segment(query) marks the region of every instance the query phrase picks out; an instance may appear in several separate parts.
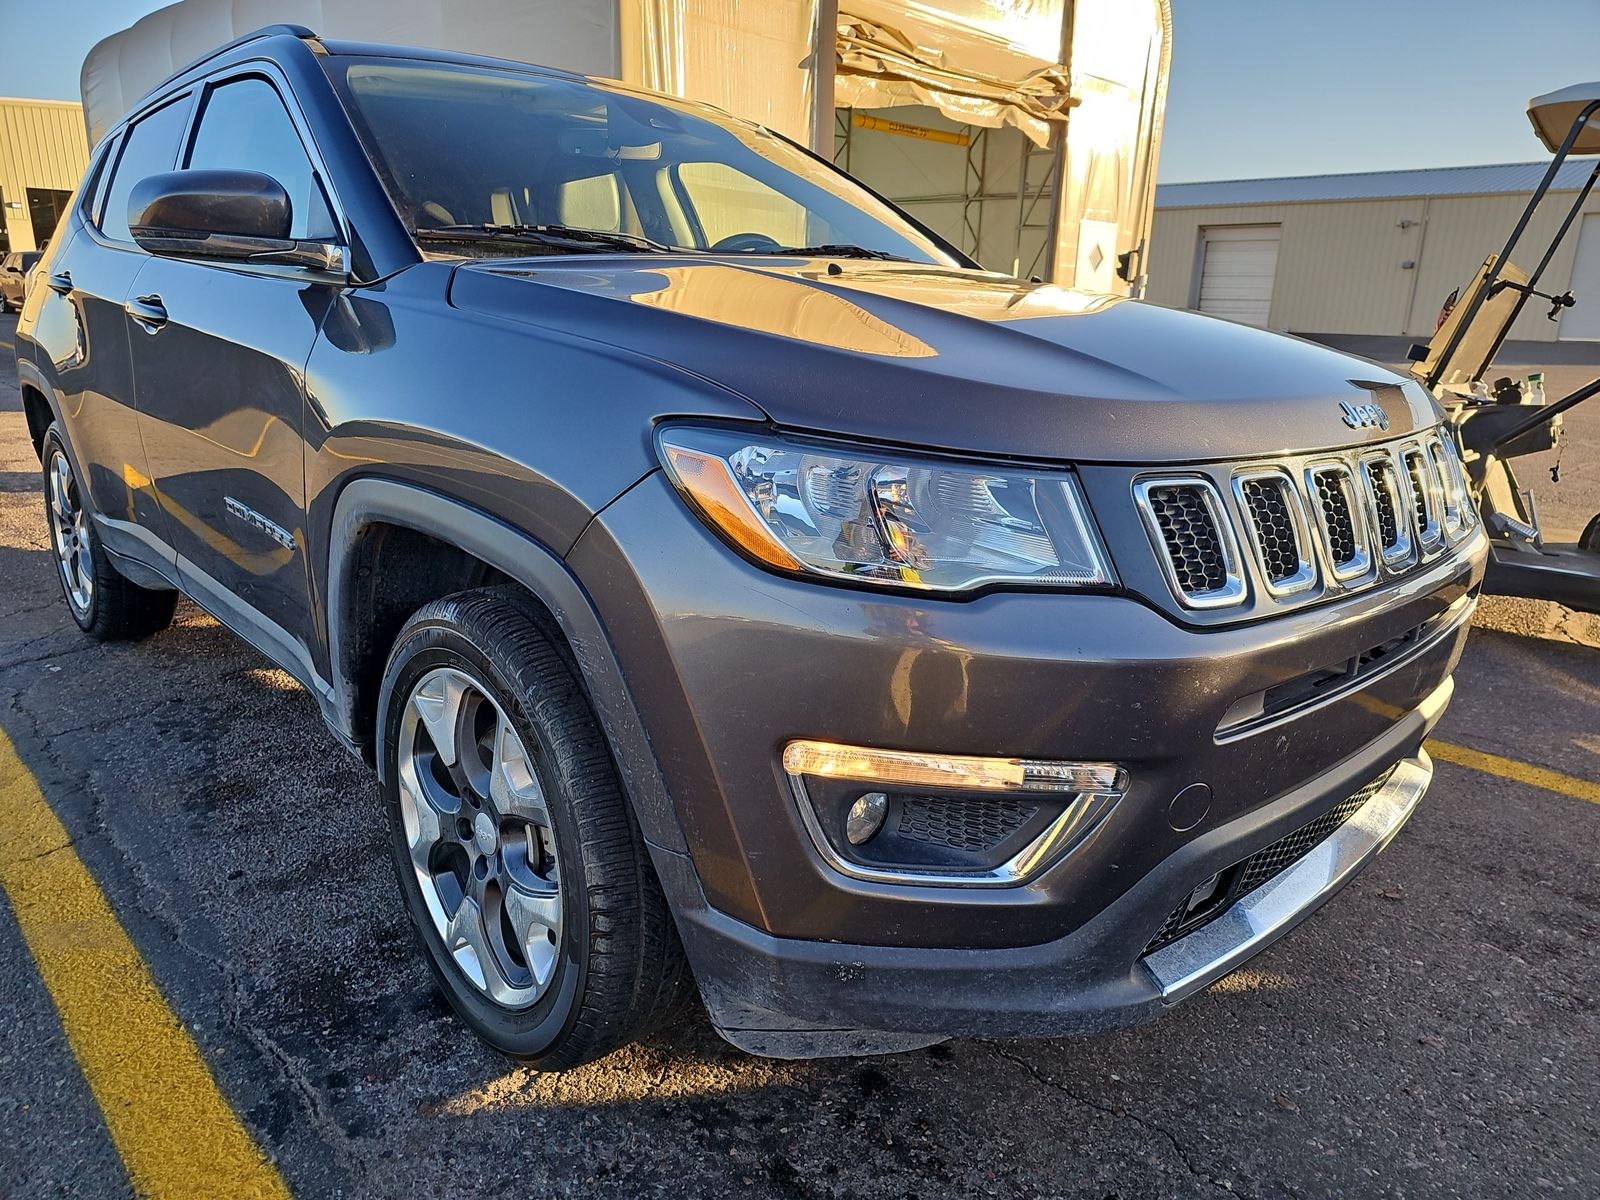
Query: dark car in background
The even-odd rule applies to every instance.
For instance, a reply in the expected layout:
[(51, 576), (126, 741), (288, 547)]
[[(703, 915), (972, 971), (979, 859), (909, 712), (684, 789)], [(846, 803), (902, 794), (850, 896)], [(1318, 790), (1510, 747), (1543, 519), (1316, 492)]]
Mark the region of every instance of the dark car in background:
[[(182, 591), (304, 684), (338, 740), (376, 765), (402, 897), (442, 989), (469, 1026), (500, 1050), (553, 1069), (605, 1054), (660, 1019), (691, 977), (722, 1035), (753, 1052), (792, 1056), (906, 1049), (952, 1036), (1095, 1032), (1147, 1019), (1225, 974), (1312, 911), (1396, 835), (1432, 778), (1422, 742), (1442, 712), (1481, 581), (1485, 545), (1437, 407), (1414, 383), (1322, 348), (1216, 320), (990, 274), (828, 164), (760, 128), (701, 106), (549, 70), (444, 53), (339, 43), (278, 26), (226, 47), (159, 86), (98, 146), (17, 328), (18, 369), (64, 592), (74, 618), (93, 637), (136, 637), (165, 626)], [(381, 819), (351, 796), (327, 820)]]
[(0, 258), (0, 312), (20, 310), (25, 296), (28, 279), (42, 255), (42, 251), (19, 251), (9, 253)]

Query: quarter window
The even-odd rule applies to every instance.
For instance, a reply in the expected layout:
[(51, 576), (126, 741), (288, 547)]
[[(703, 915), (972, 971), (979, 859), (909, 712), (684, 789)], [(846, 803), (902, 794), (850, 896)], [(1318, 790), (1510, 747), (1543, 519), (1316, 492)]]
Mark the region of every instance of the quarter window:
[(133, 241), (128, 226), (128, 197), (134, 187), (147, 177), (173, 169), (188, 112), (188, 104), (178, 101), (159, 109), (135, 123), (127, 135), (105, 198), (100, 227), (107, 237), (124, 242)]
[(226, 169), (256, 171), (271, 176), (287, 190), (291, 207), (291, 236), (297, 239), (330, 240), (335, 237), (335, 225), (312, 164), (296, 128), (275, 88), (262, 78), (252, 77), (222, 84), (208, 95), (186, 165), (191, 169)]

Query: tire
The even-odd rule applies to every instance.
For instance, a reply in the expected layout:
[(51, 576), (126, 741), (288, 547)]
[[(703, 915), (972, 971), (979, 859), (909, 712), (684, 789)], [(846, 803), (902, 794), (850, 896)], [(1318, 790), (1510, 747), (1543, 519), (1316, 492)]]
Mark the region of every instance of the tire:
[(77, 481), (59, 425), (52, 424), (41, 443), (45, 514), (63, 593), (74, 620), (85, 633), (100, 641), (129, 640), (146, 637), (170, 625), (178, 598), (177, 591), (148, 589), (132, 583), (119, 572), (98, 540), (86, 498)]
[(392, 855), (407, 910), (434, 975), (453, 1008), (479, 1037), (501, 1053), (544, 1070), (563, 1070), (608, 1054), (651, 1028), (674, 1005), (685, 976), (682, 951), (665, 901), (602, 733), (563, 648), (543, 634), (524, 594), (512, 586), (459, 593), (425, 605), (404, 625), (391, 652), (380, 695), (382, 773)]
[(1578, 544), (1581, 549), (1593, 552), (1600, 552), (1600, 514), (1596, 514), (1588, 523), (1580, 536)]

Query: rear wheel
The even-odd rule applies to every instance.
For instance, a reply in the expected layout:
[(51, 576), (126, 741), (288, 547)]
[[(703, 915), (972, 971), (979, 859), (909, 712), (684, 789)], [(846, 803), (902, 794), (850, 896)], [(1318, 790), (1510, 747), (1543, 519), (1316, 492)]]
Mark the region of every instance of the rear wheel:
[(563, 1069), (598, 1057), (634, 1039), (671, 1005), (683, 975), (682, 955), (666, 905), (596, 719), (566, 660), (531, 620), (515, 588), (496, 588), (458, 594), (426, 605), (404, 627), (391, 654), (382, 692), (384, 774), (392, 850), (402, 893), (430, 964), (451, 1004), (477, 1034), (497, 1050), (545, 1069)]
[(138, 639), (165, 628), (172, 620), (177, 600), (176, 591), (144, 589), (122, 576), (97, 538), (85, 495), (75, 475), (58, 426), (51, 425), (42, 443), (46, 517), (63, 591), (73, 617), (83, 631), (100, 640)]
[(1582, 533), (1578, 543), (1580, 548), (1588, 551), (1600, 553), (1600, 514), (1596, 514), (1589, 522)]

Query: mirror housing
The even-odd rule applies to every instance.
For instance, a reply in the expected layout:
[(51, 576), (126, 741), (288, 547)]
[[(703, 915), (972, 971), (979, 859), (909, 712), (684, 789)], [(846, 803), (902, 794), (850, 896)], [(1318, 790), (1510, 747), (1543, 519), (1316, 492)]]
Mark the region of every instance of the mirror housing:
[(188, 170), (151, 175), (137, 183), (128, 196), (128, 225), (134, 241), (147, 252), (162, 256), (301, 266), (341, 274), (347, 273), (345, 248), (335, 243), (299, 241), (290, 236), (292, 213), (290, 198), (281, 183), (262, 173), (238, 170)]

